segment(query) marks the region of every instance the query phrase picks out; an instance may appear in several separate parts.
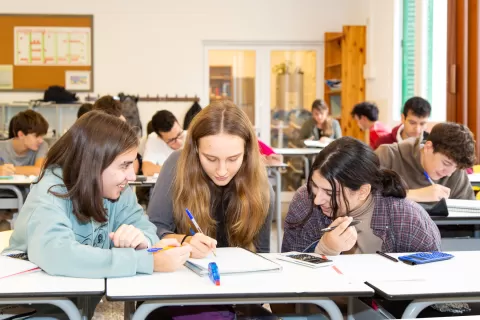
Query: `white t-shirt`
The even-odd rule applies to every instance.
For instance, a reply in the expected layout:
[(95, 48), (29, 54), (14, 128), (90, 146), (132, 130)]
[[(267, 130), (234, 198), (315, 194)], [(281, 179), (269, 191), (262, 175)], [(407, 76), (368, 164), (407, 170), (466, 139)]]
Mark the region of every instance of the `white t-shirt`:
[(175, 151), (166, 144), (163, 139), (161, 139), (155, 132), (151, 132), (148, 136), (145, 146), (143, 157), (143, 161), (147, 161), (151, 162), (156, 165), (162, 165), (171, 154)]

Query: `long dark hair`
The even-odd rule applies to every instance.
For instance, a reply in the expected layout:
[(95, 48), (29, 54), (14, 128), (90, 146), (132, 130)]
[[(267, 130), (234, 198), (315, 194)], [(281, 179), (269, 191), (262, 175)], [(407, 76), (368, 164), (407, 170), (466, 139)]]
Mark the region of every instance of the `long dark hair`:
[(118, 118), (100, 111), (94, 111), (89, 112), (76, 121), (72, 127), (50, 148), (37, 183), (41, 181), (46, 171), (50, 169), (61, 168), (63, 175), (62, 179), (67, 192), (61, 193), (54, 191), (50, 188), (48, 192), (60, 198), (72, 200), (73, 212), (79, 221), (87, 221), (91, 218), (99, 222), (107, 222), (107, 213), (103, 207), (102, 173), (118, 156), (138, 146), (138, 139), (136, 133), (129, 125)]
[[(368, 145), (356, 139), (349, 137), (343, 137), (334, 141), (319, 153), (312, 166), (308, 179), (307, 187), (309, 195), (312, 200), (312, 212), (301, 222), (303, 223), (307, 221), (313, 211), (313, 202), (314, 196), (312, 190), (312, 178), (313, 172), (318, 171), (330, 184), (332, 191), (331, 203), (332, 213), (332, 218), (336, 219), (338, 215), (337, 193), (345, 194), (345, 187), (355, 191), (359, 190), (362, 185), (370, 184), (372, 193), (379, 192), (386, 197), (406, 198), (406, 188), (404, 183), (400, 176), (392, 170), (380, 169), (380, 163), (377, 156)], [(348, 202), (344, 195), (345, 206), (348, 214), (350, 210)], [(341, 189), (337, 191), (337, 182)]]

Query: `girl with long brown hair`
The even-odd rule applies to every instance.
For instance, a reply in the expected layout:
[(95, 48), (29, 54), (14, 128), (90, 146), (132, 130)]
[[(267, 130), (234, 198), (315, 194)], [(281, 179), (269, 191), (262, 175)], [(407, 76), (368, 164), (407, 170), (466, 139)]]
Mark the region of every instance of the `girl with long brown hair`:
[[(165, 163), (161, 171), (147, 211), (151, 221), (156, 225), (159, 238), (173, 238), (182, 243), (189, 243), (192, 247), (192, 257), (199, 258), (206, 256), (216, 247), (238, 246), (259, 252), (270, 252), (270, 238), (271, 220), (273, 209), (273, 191), (268, 181), (266, 169), (261, 159), (257, 139), (253, 128), (246, 114), (230, 101), (218, 101), (204, 108), (192, 121), (183, 150), (174, 152)], [(186, 213), (186, 209), (190, 210), (204, 233), (196, 233), (192, 235), (191, 229), (194, 230)]]
[[(138, 139), (134, 130), (128, 124), (116, 117), (97, 111), (90, 111), (79, 119), (49, 150), (39, 178), (33, 185), (24, 205), (21, 209), (8, 247), (5, 251), (20, 251), (28, 253), (28, 259), (50, 274), (61, 276), (97, 278), (133, 276), (138, 273), (149, 274), (155, 271), (173, 271), (183, 265), (190, 253), (189, 246), (182, 246), (175, 240), (159, 241), (155, 226), (149, 222), (128, 183), (136, 178), (132, 167), (137, 154)], [(153, 246), (175, 246), (180, 247), (151, 254), (146, 249)]]

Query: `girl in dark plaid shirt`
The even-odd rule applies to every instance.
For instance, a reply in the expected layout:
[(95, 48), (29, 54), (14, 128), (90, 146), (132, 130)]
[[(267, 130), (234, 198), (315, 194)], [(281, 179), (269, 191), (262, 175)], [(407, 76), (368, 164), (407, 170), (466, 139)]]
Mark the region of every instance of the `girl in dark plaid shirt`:
[[(335, 255), (342, 253), (374, 253), (378, 250), (386, 252), (412, 252), (440, 250), (440, 235), (437, 227), (423, 208), (417, 204), (406, 199), (406, 189), (399, 175), (393, 171), (380, 169), (379, 160), (371, 148), (358, 140), (348, 137), (335, 140), (320, 152), (312, 166), (307, 184), (298, 189), (290, 205), (286, 220), (282, 251), (314, 251), (320, 254)], [(321, 234), (321, 229), (330, 226), (336, 226), (335, 230)], [(348, 227), (352, 219), (360, 220), (359, 225)]]

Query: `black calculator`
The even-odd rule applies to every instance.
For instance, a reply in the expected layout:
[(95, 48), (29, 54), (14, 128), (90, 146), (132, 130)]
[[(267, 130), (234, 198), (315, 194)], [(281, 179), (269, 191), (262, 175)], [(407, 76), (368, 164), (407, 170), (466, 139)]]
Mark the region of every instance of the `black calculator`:
[(409, 255), (401, 256), (398, 257), (398, 259), (408, 264), (414, 265), (418, 264), (422, 264), (441, 261), (450, 259), (454, 257), (453, 255), (441, 252), (435, 252), (422, 252)]

